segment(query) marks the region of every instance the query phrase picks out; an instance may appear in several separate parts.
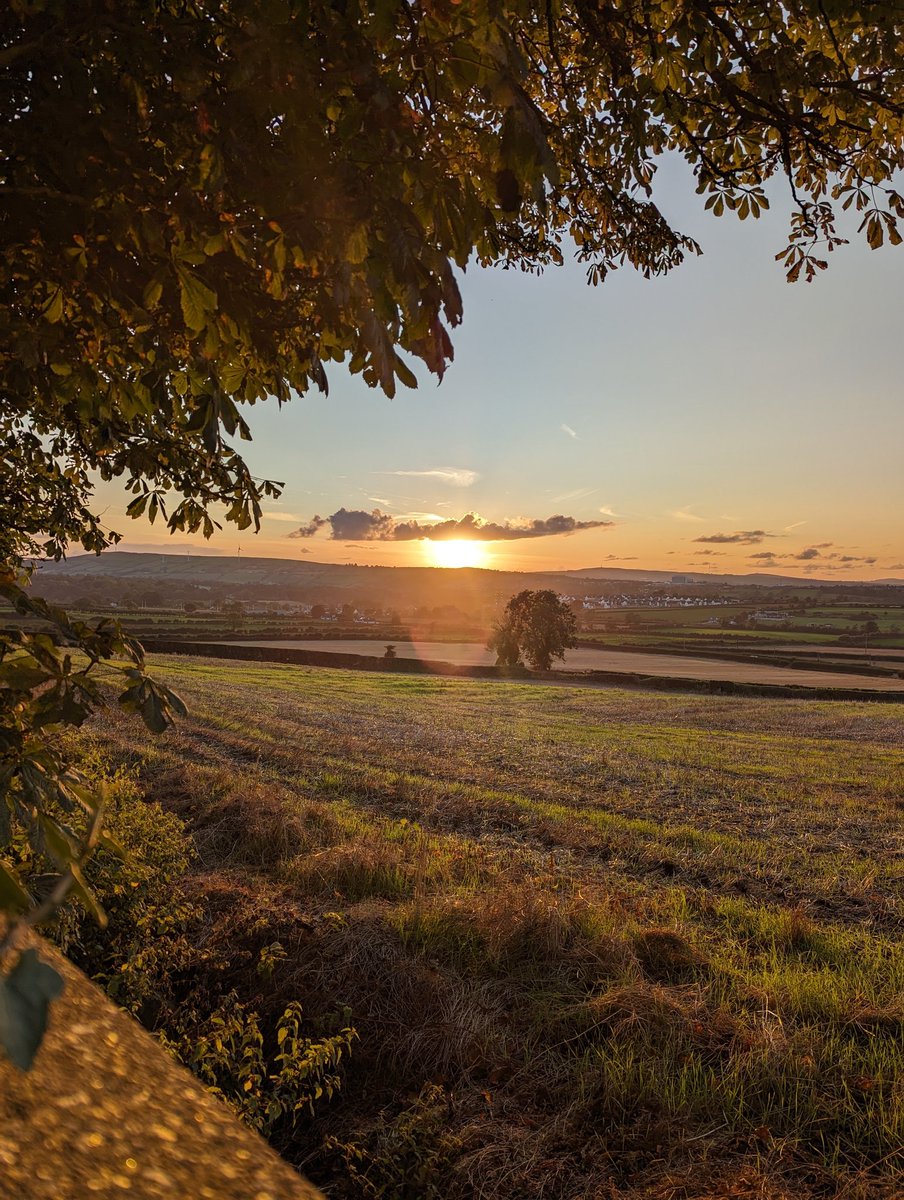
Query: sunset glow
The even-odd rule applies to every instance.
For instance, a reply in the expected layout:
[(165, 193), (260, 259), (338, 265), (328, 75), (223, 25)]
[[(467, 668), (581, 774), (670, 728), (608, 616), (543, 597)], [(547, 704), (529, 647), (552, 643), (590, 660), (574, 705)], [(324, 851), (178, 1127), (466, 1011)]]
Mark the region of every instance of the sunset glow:
[(475, 567), (488, 566), (486, 546), (476, 540), (458, 539), (443, 541), (437, 541), (429, 543), (427, 552), (433, 566), (448, 568)]

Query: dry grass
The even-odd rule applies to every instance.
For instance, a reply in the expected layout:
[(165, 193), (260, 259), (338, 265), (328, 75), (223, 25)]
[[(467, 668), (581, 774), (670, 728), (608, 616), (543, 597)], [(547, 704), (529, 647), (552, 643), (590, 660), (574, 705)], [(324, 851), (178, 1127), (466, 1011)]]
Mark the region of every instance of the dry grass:
[(233, 950), (235, 973), (251, 971), (261, 947), (278, 940), (287, 952), (269, 984), (272, 1006), (299, 995), (310, 1013), (348, 1006), (359, 1036), (342, 1099), (301, 1132), (288, 1153), (334, 1196), (659, 1200), (715, 1200), (723, 1197), (888, 1200), (904, 1194), (904, 1097), (901, 795), (904, 712), (891, 707), (610, 693), (170, 660), (165, 673), (190, 700), (193, 719), (157, 743), (134, 743), (135, 729), (115, 720), (99, 733), (118, 755), (139, 760), (146, 789), (188, 821), (201, 858), (191, 889), (207, 906), (206, 937)]

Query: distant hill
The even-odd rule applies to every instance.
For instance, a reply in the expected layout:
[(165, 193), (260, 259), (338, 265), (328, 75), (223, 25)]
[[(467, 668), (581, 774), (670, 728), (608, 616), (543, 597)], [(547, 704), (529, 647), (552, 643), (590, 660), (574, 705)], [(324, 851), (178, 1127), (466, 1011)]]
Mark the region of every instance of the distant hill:
[[(429, 603), (452, 602), (452, 596), (493, 598), (525, 588), (552, 588), (562, 593), (612, 591), (612, 585), (620, 583), (630, 590), (649, 583), (687, 585), (777, 588), (786, 586), (873, 587), (877, 584), (757, 573), (741, 575), (661, 571), (600, 566), (560, 572), (522, 572), (467, 568), (361, 566), (259, 557), (117, 552), (100, 555), (79, 554), (59, 563), (47, 562), (39, 565), (37, 591), (41, 581), (91, 584), (104, 579), (148, 585), (182, 585), (217, 591), (263, 589), (269, 594), (338, 596), (360, 591), (385, 595), (392, 602), (424, 595)], [(881, 580), (884, 585), (904, 585), (904, 580)]]
[[(329, 603), (360, 602), (384, 604), (388, 607), (454, 605), (471, 612), (475, 606), (494, 602), (526, 587), (549, 588), (567, 594), (576, 581), (559, 574), (523, 574), (471, 568), (402, 567), (368, 566), (240, 556), (192, 556), (172, 554), (109, 552), (100, 556), (78, 555), (59, 563), (40, 563), (34, 585), (36, 592), (56, 593), (63, 587), (70, 595), (79, 584), (87, 591), (152, 589), (184, 596), (198, 590), (221, 597), (291, 599)], [(582, 583), (582, 590), (598, 591), (613, 585), (591, 580)]]
[(584, 579), (669, 582), (677, 577), (703, 584), (774, 587), (779, 586), (827, 586), (836, 587), (840, 585), (871, 586), (879, 585), (904, 586), (904, 579), (891, 578), (873, 581), (844, 580), (789, 576), (763, 573), (733, 574), (719, 574), (704, 572), (663, 571), (602, 567), (588, 567), (564, 573), (570, 576)]

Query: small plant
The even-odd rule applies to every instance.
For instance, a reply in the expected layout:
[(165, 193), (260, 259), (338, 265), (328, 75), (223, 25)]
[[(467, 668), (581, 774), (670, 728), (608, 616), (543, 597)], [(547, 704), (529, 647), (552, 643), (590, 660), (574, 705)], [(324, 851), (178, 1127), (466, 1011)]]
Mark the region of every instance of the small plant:
[(265, 980), (270, 981), (278, 964), (285, 961), (288, 956), (282, 944), (277, 941), (263, 947), (259, 953), (259, 960), (257, 966), (257, 972)]
[(344, 1142), (332, 1137), (326, 1139), (325, 1149), (340, 1156), (343, 1174), (352, 1189), (345, 1194), (369, 1200), (438, 1200), (448, 1193), (448, 1170), (461, 1145), (460, 1139), (449, 1133), (450, 1098), (440, 1085), (426, 1084), (414, 1104), (390, 1120), (382, 1113), (374, 1129), (365, 1138)]
[(315, 1104), (322, 1099), (330, 1100), (341, 1084), (340, 1062), (358, 1035), (348, 1025), (335, 1034), (316, 1041), (302, 1034), (302, 1007), (295, 1001), (286, 1007), (269, 1039), (262, 1029), (259, 1014), (233, 996), (228, 996), (207, 1022), (199, 1036), (186, 1037), (173, 1048), (213, 1092), (229, 1103), (246, 1123), (268, 1138), (282, 1125), (292, 1131), (303, 1114), (313, 1115)]
[(385, 660), (393, 660), (397, 658), (397, 650), (395, 644), (386, 644), (383, 656)]

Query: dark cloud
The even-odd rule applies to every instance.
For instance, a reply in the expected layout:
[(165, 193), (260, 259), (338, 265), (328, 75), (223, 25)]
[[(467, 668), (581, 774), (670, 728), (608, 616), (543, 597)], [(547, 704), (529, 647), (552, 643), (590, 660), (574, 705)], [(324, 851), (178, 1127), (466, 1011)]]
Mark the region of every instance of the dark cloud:
[(805, 549), (792, 557), (799, 561), (807, 561), (821, 557), (821, 552), (817, 547), (812, 546)]
[(704, 550), (699, 550), (694, 552), (695, 556), (713, 557), (714, 556), (725, 556), (725, 552), (708, 549)]
[(305, 538), (314, 536), (327, 522), (327, 520), (316, 514), (309, 523), (298, 528), (287, 535), (290, 538)]
[(288, 535), (293, 538), (309, 538), (328, 525), (331, 540), (373, 541), (449, 540), (458, 538), (487, 541), (514, 540), (568, 534), (589, 529), (611, 527), (615, 522), (608, 520), (580, 521), (573, 517), (559, 514), (547, 518), (518, 522), (497, 523), (485, 521), (476, 513), (469, 513), (461, 518), (427, 524), (414, 520), (399, 520), (377, 509), (370, 512), (342, 508), (327, 518), (314, 516), (311, 521)]
[(763, 552), (757, 552), (750, 555), (750, 558), (754, 560), (775, 560), (777, 556), (773, 551), (765, 551)]
[(763, 530), (754, 530), (750, 531), (735, 531), (731, 533), (718, 533), (698, 537), (692, 540), (698, 543), (751, 545), (762, 543), (766, 538), (776, 536)]

